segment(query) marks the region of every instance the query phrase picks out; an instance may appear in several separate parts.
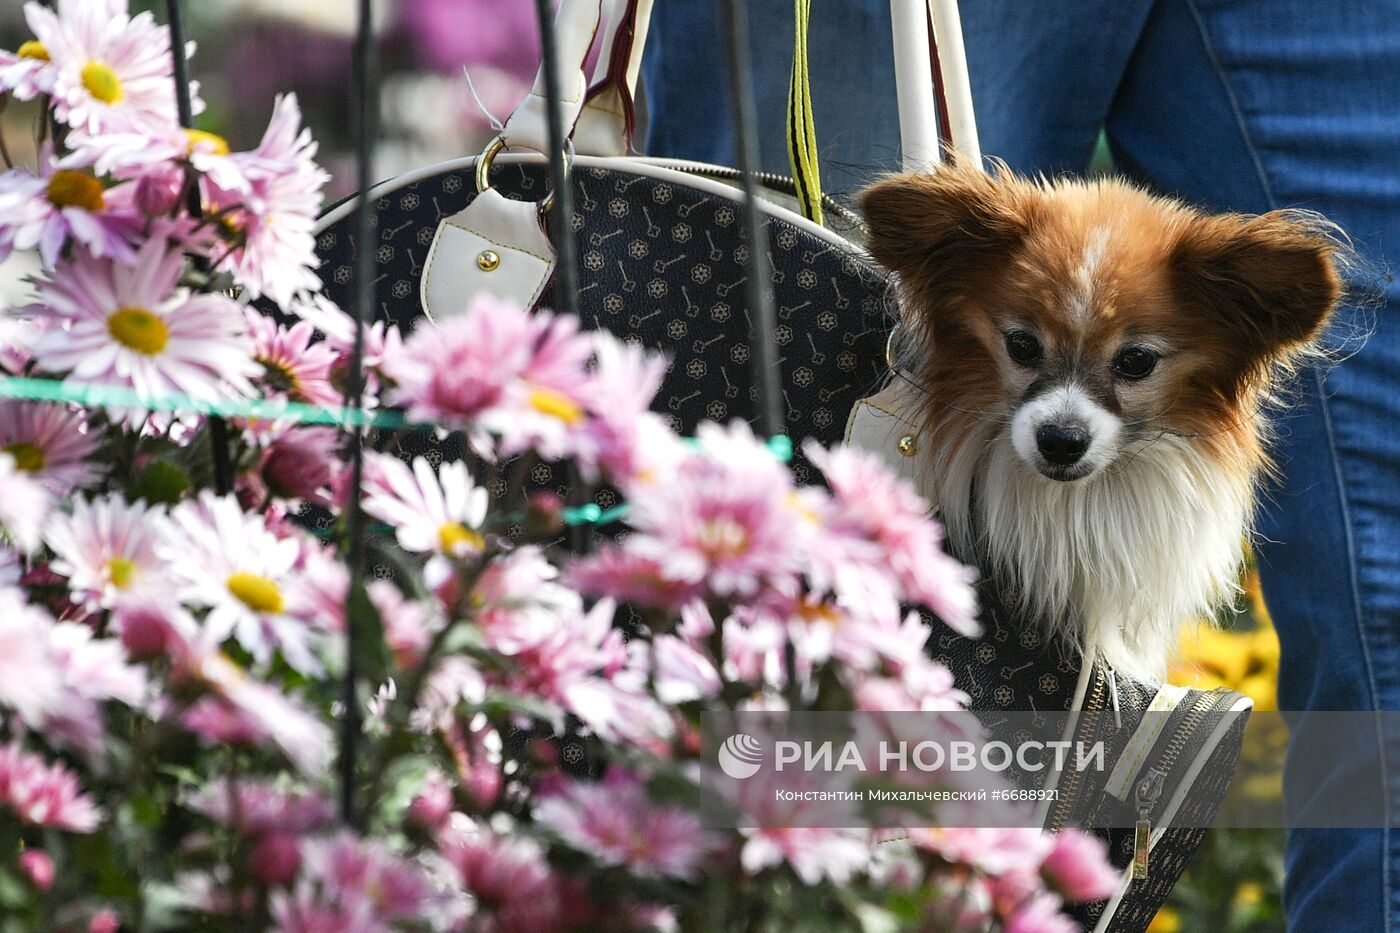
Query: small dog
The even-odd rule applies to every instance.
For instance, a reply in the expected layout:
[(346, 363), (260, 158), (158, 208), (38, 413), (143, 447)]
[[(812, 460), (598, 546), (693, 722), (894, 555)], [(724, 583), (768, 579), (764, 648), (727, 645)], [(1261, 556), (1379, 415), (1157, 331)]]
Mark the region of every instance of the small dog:
[(861, 193), (872, 256), (897, 275), (902, 317), (903, 368), (923, 393), (921, 450), (952, 549), (989, 575), (1011, 610), (1081, 647), (1094, 644), (1116, 671), (1143, 681), (1161, 681), (1185, 621), (1210, 614), (1234, 595), (1259, 481), (1271, 472), (1264, 407), (1281, 377), (1314, 353), (1341, 292), (1341, 248), (1323, 223), (1298, 212), (1210, 216), (1118, 181), (1028, 181), (1001, 169), (989, 175), (967, 165), (950, 164), (931, 172), (888, 176)]

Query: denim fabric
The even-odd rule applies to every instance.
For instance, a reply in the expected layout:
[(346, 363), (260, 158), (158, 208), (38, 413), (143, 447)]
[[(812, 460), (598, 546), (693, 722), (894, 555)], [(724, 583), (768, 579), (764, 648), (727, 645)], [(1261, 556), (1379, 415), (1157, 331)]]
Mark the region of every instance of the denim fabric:
[[(1119, 169), (1155, 187), (1211, 209), (1259, 212), (1278, 207), (1308, 207), (1339, 223), (1377, 272), (1400, 267), (1400, 2), (1393, 0), (960, 0), (982, 148), (1022, 172), (1082, 172), (1100, 130), (1105, 128)], [(1258, 551), (1264, 585), (1282, 643), (1279, 701), (1296, 733), (1311, 728), (1307, 710), (1400, 709), (1400, 319), (1400, 283), (1376, 288), (1380, 301), (1350, 304), (1339, 314), (1334, 341), (1347, 352), (1340, 366), (1304, 375), (1292, 405), (1280, 414), (1277, 453), (1284, 480), (1270, 490), (1262, 509)], [(818, 136), (828, 188), (839, 192), (894, 164), (898, 138), (886, 1), (842, 0), (813, 5), (812, 67)], [(1299, 830), (1289, 835), (1285, 905), (1292, 931), (1400, 930), (1400, 833), (1380, 830)], [(711, 4), (658, 4), (646, 75), (652, 106), (648, 153), (732, 162), (732, 138), (724, 98), (724, 75)], [(790, 3), (750, 4), (765, 169), (787, 172), (781, 125), (791, 51)], [(1389, 782), (1400, 788), (1400, 749), (1385, 748)]]

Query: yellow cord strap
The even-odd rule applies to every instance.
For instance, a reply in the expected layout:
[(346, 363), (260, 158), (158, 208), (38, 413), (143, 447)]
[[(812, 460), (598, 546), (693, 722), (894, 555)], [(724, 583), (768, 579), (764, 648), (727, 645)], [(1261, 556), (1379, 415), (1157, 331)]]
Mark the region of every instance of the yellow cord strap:
[(819, 224), (823, 223), (822, 193), (810, 83), (807, 40), (811, 0), (795, 0), (795, 39), (786, 124), (789, 160), (803, 214), (809, 219)]

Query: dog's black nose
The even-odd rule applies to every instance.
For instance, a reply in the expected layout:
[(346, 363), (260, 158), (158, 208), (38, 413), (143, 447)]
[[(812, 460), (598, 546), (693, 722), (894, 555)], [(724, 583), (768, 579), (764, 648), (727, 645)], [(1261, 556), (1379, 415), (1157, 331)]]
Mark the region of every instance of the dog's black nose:
[(1038, 449), (1048, 463), (1058, 466), (1068, 466), (1078, 462), (1089, 448), (1091, 439), (1089, 433), (1081, 427), (1055, 424), (1046, 424), (1037, 429), (1036, 436)]

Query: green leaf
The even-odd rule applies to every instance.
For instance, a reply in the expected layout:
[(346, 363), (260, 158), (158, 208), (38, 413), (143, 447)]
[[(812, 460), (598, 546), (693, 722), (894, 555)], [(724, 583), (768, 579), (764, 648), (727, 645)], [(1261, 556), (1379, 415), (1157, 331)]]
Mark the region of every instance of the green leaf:
[(153, 505), (171, 505), (177, 503), (191, 487), (191, 480), (189, 475), (173, 463), (157, 459), (140, 470), (129, 485), (129, 497), (133, 500), (142, 499)]
[(382, 683), (388, 675), (391, 663), (390, 653), (384, 637), (382, 620), (362, 582), (351, 590), (347, 604), (347, 615), (351, 638), (352, 655), (356, 671), (360, 677), (374, 684)]

